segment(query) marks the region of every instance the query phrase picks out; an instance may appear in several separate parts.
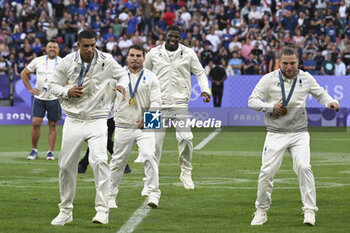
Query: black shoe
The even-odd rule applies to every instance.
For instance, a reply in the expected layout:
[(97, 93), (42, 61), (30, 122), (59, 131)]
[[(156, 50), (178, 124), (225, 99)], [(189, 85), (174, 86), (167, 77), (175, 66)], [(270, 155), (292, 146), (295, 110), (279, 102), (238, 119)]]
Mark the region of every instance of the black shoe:
[(132, 171), (129, 166), (128, 163), (125, 168), (124, 173), (130, 173)]
[(78, 167), (78, 173), (83, 174), (85, 173), (87, 169), (87, 165), (79, 164)]

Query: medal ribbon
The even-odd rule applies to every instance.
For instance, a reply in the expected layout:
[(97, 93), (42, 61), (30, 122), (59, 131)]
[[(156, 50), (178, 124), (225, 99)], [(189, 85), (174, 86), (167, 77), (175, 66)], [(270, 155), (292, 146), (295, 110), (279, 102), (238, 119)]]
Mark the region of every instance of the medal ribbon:
[(129, 81), (129, 87), (130, 97), (133, 98), (135, 97), (139, 83), (140, 83), (141, 78), (143, 75), (144, 70), (142, 70), (138, 78), (135, 86), (134, 91), (132, 91), (131, 83), (130, 74), (128, 71)]
[(289, 102), (294, 91), (295, 85), (296, 85), (297, 77), (295, 77), (291, 88), (289, 93), (287, 99), (284, 98), (286, 97), (284, 85), (284, 80), (283, 80), (281, 71), (279, 71), (279, 76), (282, 95), (283, 105), (285, 107), (287, 106)]
[[(47, 71), (48, 69), (48, 56), (46, 56), (46, 60), (45, 67)], [(58, 57), (56, 56), (54, 68), (55, 70), (58, 63)]]
[(88, 64), (87, 68), (84, 75), (84, 71), (85, 69), (84, 62), (85, 61), (81, 60), (82, 63), (81, 64), (81, 69), (78, 79), (78, 86), (82, 86), (82, 80), (88, 72), (89, 70), (94, 57), (94, 54), (93, 56), (89, 63)]

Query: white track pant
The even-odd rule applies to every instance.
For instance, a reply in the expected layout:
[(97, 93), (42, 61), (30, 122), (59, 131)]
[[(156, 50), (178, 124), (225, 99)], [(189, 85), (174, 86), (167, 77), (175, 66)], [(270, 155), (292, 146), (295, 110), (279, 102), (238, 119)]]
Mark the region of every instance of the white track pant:
[(144, 164), (145, 174), (148, 179), (147, 184), (149, 196), (153, 196), (159, 199), (161, 194), (159, 188), (159, 184), (158, 165), (156, 161), (155, 154), (155, 149), (154, 132), (137, 129), (133, 129), (119, 128), (117, 127), (115, 131), (114, 149), (114, 153), (110, 162), (111, 179), (110, 186), (110, 192), (109, 199), (115, 199), (118, 193), (118, 189), (123, 175), (125, 167), (128, 161), (131, 149), (135, 140), (139, 149), (139, 153), (141, 156)]
[(59, 205), (60, 210), (66, 212), (72, 211), (73, 207), (73, 202), (76, 190), (76, 183), (78, 164), (80, 158), (81, 148), (86, 140), (90, 149), (89, 162), (92, 168), (94, 175), (96, 189), (95, 206), (96, 211), (109, 212), (108, 199), (110, 175), (106, 151), (107, 137), (107, 128), (106, 119), (102, 119), (83, 121), (67, 117), (64, 124), (63, 129), (62, 144), (58, 164), (59, 162), (59, 179), (61, 203)]
[(310, 161), (310, 149), (309, 145), (310, 137), (308, 132), (288, 133), (274, 133), (268, 132), (266, 136), (262, 157), (262, 164), (259, 177), (257, 199), (255, 203), (255, 208), (267, 211), (271, 204), (271, 197), (273, 186), (273, 179), (280, 167), (282, 162), (285, 150), (288, 149), (293, 161), (293, 169), (297, 176), (298, 177), (302, 203), (303, 203), (303, 211), (308, 210), (312, 210), (317, 211), (316, 202), (316, 192), (314, 178), (311, 168)]
[[(161, 109), (162, 119), (167, 125), (170, 119), (176, 126), (176, 136), (178, 143), (178, 150), (179, 154), (178, 161), (182, 171), (188, 172), (192, 172), (192, 164), (193, 142), (192, 144), (193, 135), (190, 127), (181, 127), (175, 123), (179, 121), (183, 121), (186, 123), (188, 116), (188, 108), (172, 108), (168, 109)], [(161, 130), (155, 132), (155, 138), (156, 142), (155, 145), (156, 149), (156, 153), (155, 153), (158, 165), (159, 165), (161, 158), (163, 142), (166, 131), (166, 128), (163, 127)]]

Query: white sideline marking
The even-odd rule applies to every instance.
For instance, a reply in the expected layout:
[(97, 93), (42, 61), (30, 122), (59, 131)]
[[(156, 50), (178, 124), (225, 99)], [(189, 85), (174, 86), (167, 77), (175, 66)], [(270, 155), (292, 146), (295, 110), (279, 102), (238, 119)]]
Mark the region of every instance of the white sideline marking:
[(219, 128), (218, 128), (202, 141), (193, 149), (195, 150), (199, 150), (201, 149), (211, 140), (223, 129)]
[(147, 199), (133, 214), (128, 220), (119, 230), (117, 233), (132, 233), (137, 226), (137, 225), (141, 223), (143, 219), (144, 218), (146, 217), (151, 208), (147, 206)]

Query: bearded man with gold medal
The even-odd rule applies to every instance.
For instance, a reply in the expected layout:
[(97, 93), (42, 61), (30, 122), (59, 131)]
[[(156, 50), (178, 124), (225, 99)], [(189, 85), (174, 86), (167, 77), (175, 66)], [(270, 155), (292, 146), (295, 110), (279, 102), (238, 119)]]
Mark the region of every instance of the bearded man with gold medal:
[(120, 182), (123, 175), (125, 166), (126, 166), (133, 143), (136, 142), (139, 150), (139, 154), (145, 167), (145, 172), (148, 179), (147, 185), (148, 193), (148, 206), (154, 208), (158, 207), (161, 193), (159, 189), (159, 183), (158, 166), (155, 155), (155, 140), (154, 131), (145, 131), (143, 128), (143, 121), (142, 117), (144, 111), (156, 110), (160, 108), (161, 104), (161, 94), (158, 79), (151, 71), (143, 67), (146, 52), (143, 47), (138, 45), (132, 45), (129, 49), (127, 55), (127, 61), (128, 65), (127, 70), (129, 78), (129, 84), (126, 93), (126, 101), (121, 101), (121, 95), (117, 96), (115, 103), (115, 116), (114, 118), (116, 126), (115, 130), (114, 151), (110, 164), (111, 178), (109, 200), (109, 208), (117, 208), (116, 199)]
[(312, 226), (316, 224), (315, 214), (318, 210), (316, 203), (316, 194), (314, 178), (311, 168), (310, 161), (310, 146), (309, 148), (310, 137), (307, 128), (307, 114), (305, 109), (305, 105), (308, 94), (310, 94), (314, 97), (323, 105), (336, 111), (340, 108), (337, 100), (333, 99), (316, 81), (309, 73), (298, 69), (298, 53), (293, 47), (284, 47), (280, 53), (280, 69), (264, 75), (254, 89), (249, 99), (248, 106), (255, 110), (265, 112), (265, 122), (267, 131), (262, 156), (262, 164), (258, 181), (258, 191), (255, 206), (257, 210), (251, 223), (252, 226), (263, 225), (267, 220), (267, 212), (271, 204), (271, 197), (273, 185), (273, 179), (280, 167), (283, 159), (284, 152), (288, 150), (293, 160), (293, 168), (298, 178), (304, 215), (303, 223)]

